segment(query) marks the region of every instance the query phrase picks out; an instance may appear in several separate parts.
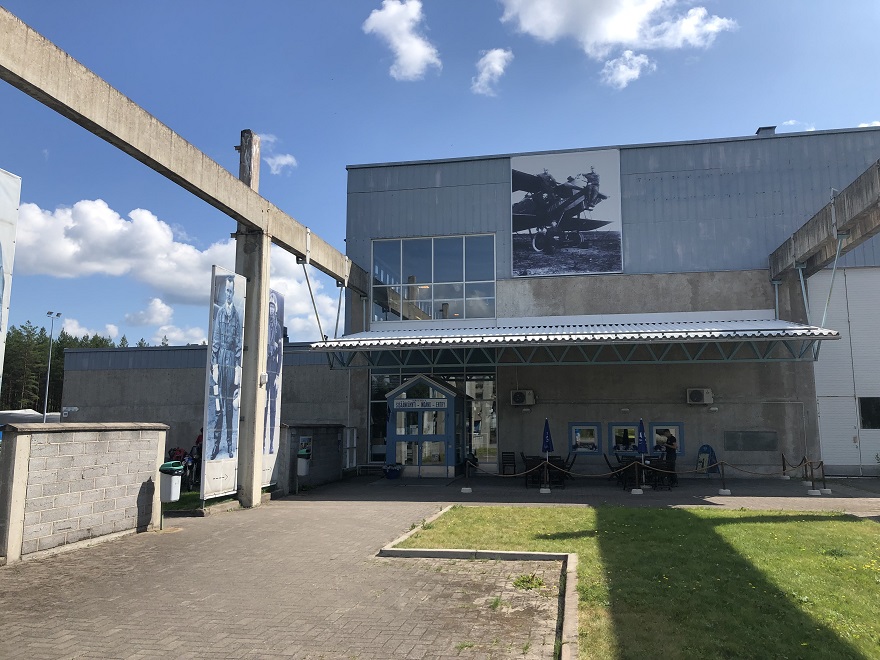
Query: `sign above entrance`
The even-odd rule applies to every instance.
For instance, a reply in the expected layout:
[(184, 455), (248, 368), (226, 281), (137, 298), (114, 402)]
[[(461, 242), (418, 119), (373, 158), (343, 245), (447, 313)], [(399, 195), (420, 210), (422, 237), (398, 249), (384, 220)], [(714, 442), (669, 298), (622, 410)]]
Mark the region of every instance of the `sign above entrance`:
[(447, 409), (447, 400), (445, 399), (395, 399), (393, 405), (395, 410), (410, 409), (420, 410), (425, 409)]

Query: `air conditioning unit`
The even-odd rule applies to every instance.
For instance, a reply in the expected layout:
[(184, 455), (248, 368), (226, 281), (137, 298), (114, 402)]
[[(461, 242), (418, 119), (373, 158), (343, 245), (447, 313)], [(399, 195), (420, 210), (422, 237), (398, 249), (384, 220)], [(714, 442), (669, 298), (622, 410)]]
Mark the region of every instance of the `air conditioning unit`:
[(530, 406), (535, 404), (535, 398), (533, 390), (512, 390), (510, 399), (511, 401), (511, 405), (518, 406)]
[(714, 400), (712, 389), (706, 388), (689, 388), (687, 391), (687, 403), (693, 405), (712, 404)]

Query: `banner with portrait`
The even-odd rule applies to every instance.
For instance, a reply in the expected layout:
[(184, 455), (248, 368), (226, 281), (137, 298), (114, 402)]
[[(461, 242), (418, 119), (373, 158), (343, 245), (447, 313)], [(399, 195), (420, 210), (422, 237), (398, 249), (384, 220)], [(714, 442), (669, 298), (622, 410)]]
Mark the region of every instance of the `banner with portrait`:
[(204, 435), (202, 455), (201, 499), (207, 499), (233, 493), (237, 490), (239, 415), (241, 397), (245, 296), (246, 278), (214, 265), (212, 271), (211, 301), (205, 386), (205, 405), (203, 421)]
[(267, 375), (266, 390), (266, 402), (264, 414), (263, 456), (262, 465), (262, 486), (266, 487), (276, 482), (275, 468), (279, 443), (285, 440), (280, 437), (281, 428), (282, 382), (284, 335), (284, 298), (278, 291), (270, 290), (267, 332), (267, 359), (265, 370)]
[(0, 377), (2, 377), (3, 365), (7, 332), (15, 246), (15, 241), (20, 201), (21, 179), (17, 176), (0, 169)]

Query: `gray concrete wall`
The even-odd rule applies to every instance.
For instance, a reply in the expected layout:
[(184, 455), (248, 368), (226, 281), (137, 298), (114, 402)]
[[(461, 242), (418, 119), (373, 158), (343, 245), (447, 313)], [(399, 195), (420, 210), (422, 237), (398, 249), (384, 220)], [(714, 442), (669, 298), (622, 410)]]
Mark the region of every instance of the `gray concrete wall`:
[(160, 513), (158, 482), (167, 426), (160, 424), (23, 424), (6, 426), (0, 453), (0, 474), (5, 479), (0, 494), (0, 535), (6, 560), (10, 562), (35, 553), (118, 533), (149, 530), (158, 524)]
[[(62, 419), (65, 423), (84, 422), (156, 422), (165, 424), (169, 427), (165, 449), (179, 446), (188, 450), (194, 443), (202, 424), (205, 370), (202, 366), (195, 368), (97, 368), (65, 369), (62, 405), (68, 412)], [(281, 422), (285, 424), (348, 424), (349, 381), (353, 376), (345, 371), (328, 369), (325, 360), (314, 364), (285, 364), (283, 368)], [(164, 358), (158, 350), (150, 354), (161, 363)]]
[[(289, 492), (294, 492), (298, 486), (299, 490), (342, 479), (342, 449), (343, 427), (339, 425), (299, 425), (289, 428), (290, 463), (289, 474)], [(312, 457), (310, 463), (309, 475), (304, 476), (297, 476), (297, 466), (300, 437), (312, 437)]]
[(528, 278), (497, 281), (497, 316), (510, 318), (558, 315), (657, 313), (661, 312), (770, 309), (774, 308), (774, 291), (766, 270), (751, 271), (635, 275), (606, 275)]
[(349, 372), (341, 370), (330, 370), (326, 362), (320, 365), (303, 365), (291, 366), (285, 365), (282, 383), (282, 421), (291, 426), (299, 424), (338, 424), (343, 426), (348, 424)]
[(86, 371), (65, 369), (62, 402), (62, 408), (69, 411), (62, 421), (66, 423), (93, 422), (153, 422), (168, 425), (165, 451), (172, 447), (182, 447), (189, 450), (195, 442), (202, 424), (205, 378), (205, 368), (196, 369), (98, 369)]
[[(681, 442), (685, 452), (678, 460), (679, 471), (693, 470), (700, 444), (712, 444), (718, 458), (748, 470), (769, 473), (780, 469), (782, 452), (794, 463), (805, 454), (815, 460), (819, 457), (815, 396), (812, 363), (746, 363), (740, 364), (625, 365), (621, 366), (523, 367), (498, 369), (498, 398), (499, 450), (536, 454), (540, 452), (544, 419), (549, 418), (557, 454), (567, 455), (568, 422), (596, 422), (602, 424), (602, 450), (610, 455), (609, 423), (637, 423), (642, 418), (648, 431), (651, 422), (681, 423), (683, 427)], [(775, 451), (735, 451), (724, 448), (725, 431), (776, 431), (779, 445)], [(712, 406), (686, 404), (686, 389), (696, 387), (711, 388), (715, 397)], [(511, 389), (533, 389), (538, 402), (527, 409), (509, 405)], [(574, 471), (606, 471), (602, 455), (579, 457)], [(732, 472), (731, 476), (750, 476), (745, 472)]]

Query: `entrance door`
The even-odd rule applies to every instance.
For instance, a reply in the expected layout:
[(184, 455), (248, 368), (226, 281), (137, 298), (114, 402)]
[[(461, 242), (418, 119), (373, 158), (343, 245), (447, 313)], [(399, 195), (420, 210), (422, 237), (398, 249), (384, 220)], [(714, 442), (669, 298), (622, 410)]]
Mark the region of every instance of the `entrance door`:
[(471, 399), (468, 403), (470, 407), (471, 419), (470, 440), (471, 448), (479, 463), (480, 470), (492, 473), (497, 473), (499, 469), (499, 459), (497, 429), (495, 406), (495, 380), (485, 380), (467, 381), (466, 390)]

